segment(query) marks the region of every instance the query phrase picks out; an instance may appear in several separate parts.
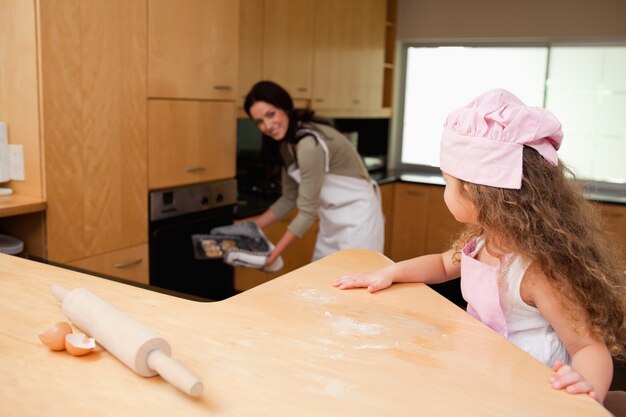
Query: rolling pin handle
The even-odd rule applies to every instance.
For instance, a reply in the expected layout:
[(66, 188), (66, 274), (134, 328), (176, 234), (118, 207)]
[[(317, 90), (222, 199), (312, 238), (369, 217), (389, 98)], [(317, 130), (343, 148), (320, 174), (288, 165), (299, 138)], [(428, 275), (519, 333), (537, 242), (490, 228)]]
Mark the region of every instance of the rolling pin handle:
[(69, 290), (57, 284), (54, 284), (51, 289), (52, 292), (55, 297), (62, 303), (67, 294), (69, 294)]
[(147, 359), (148, 367), (155, 371), (165, 380), (182, 391), (191, 396), (196, 397), (202, 393), (203, 385), (199, 380), (184, 367), (161, 350), (156, 349), (148, 353)]

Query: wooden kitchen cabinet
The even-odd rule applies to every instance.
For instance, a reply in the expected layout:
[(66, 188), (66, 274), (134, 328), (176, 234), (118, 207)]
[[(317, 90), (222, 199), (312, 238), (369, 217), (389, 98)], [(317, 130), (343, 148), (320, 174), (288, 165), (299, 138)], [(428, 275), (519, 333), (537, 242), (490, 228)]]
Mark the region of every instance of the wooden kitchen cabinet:
[(147, 242), (147, 169), (146, 162), (147, 112), (146, 108), (147, 62), (146, 2), (141, 0), (77, 0), (73, 1), (39, 1), (40, 65), (40, 84), (42, 135), (45, 145), (44, 159), (47, 207), (46, 217), (47, 259), (61, 263), (74, 262)]
[(320, 110), (376, 110), (382, 107), (384, 57), (385, 43), (386, 0), (319, 0), (318, 5), (317, 17), (315, 21), (315, 46), (313, 80), (313, 108)]
[(448, 211), (443, 200), (444, 186), (403, 183), (396, 183), (394, 193), (394, 211), (390, 257), (393, 261), (400, 261), (426, 254), (442, 252), (450, 248), (450, 244), (463, 227)]
[(395, 184), (392, 183), (380, 185), (380, 189), (382, 201), (382, 208), (385, 221), (385, 234), (384, 253), (387, 257), (391, 257), (391, 245), (393, 229), (394, 210), (394, 206)]
[(95, 256), (67, 263), (68, 265), (78, 268), (124, 279), (143, 284), (149, 284), (149, 268), (148, 247), (147, 243), (137, 246)]
[(150, 190), (236, 177), (236, 111), (234, 102), (225, 101), (159, 100), (153, 99), (148, 101), (148, 184)]
[(235, 100), (238, 78), (238, 42), (239, 20), (239, 1), (227, 0), (148, 0), (148, 97), (198, 99)]
[(237, 107), (243, 108), (245, 97), (248, 92), (255, 83), (263, 79), (263, 24), (264, 0), (240, 0), (240, 13), (239, 17), (240, 21), (239, 40), (239, 75), (237, 99)]
[(620, 246), (624, 268), (626, 268), (626, 205), (622, 204), (601, 203), (597, 203), (596, 207), (600, 214), (604, 223), (606, 229), (617, 241)]
[(317, 13), (317, 1), (309, 0), (264, 0), (263, 27), (263, 78), (277, 82), (286, 89), (294, 99), (310, 99), (312, 88), (312, 76), (314, 29), (314, 23)]
[[(319, 226), (317, 221), (305, 234), (304, 236), (289, 247), (285, 251), (282, 255), (284, 263), (284, 267), (279, 271), (274, 273), (267, 273), (259, 270), (247, 268), (235, 268), (234, 273), (234, 286), (237, 291), (245, 291), (279, 276), (283, 275), (310, 263), (312, 258)], [(277, 221), (266, 228), (264, 232), (268, 239), (274, 243), (277, 243), (287, 229), (289, 224), (296, 214), (295, 209), (284, 219)], [(255, 220), (254, 217), (239, 220), (239, 222)]]
[[(389, 116), (382, 110), (384, 73), (385, 39), (387, 0), (296, 0), (241, 0), (240, 52), (238, 105), (242, 107), (243, 97), (255, 82), (264, 79), (275, 81), (286, 88), (300, 107), (309, 106), (325, 117), (368, 116)], [(262, 10), (263, 22), (258, 20)]]

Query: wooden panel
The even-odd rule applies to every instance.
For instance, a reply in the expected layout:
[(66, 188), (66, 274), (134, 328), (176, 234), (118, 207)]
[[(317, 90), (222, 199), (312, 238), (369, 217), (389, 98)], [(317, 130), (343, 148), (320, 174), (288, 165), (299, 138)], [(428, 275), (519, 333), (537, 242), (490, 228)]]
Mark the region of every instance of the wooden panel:
[(355, 3), (354, 12), (354, 18), (357, 25), (354, 31), (351, 52), (353, 64), (358, 69), (352, 73), (353, 106), (358, 109), (376, 109), (382, 107), (384, 57), (385, 45), (385, 38), (386, 6), (385, 0), (351, 0)]
[(445, 188), (434, 186), (429, 188), (429, 198), (428, 219), (426, 241), (426, 253), (438, 253), (443, 252), (451, 248), (451, 245), (464, 226), (455, 219), (446, 206), (443, 196)]
[(68, 265), (81, 269), (145, 284), (149, 284), (149, 268), (148, 247), (147, 243), (137, 246), (88, 258), (67, 263)]
[(79, 23), (81, 18), (80, 0), (65, 1), (50, 1), (40, 2), (41, 52), (42, 81), (44, 126), (46, 193), (49, 206), (46, 213), (47, 243), (48, 259), (61, 262), (85, 256), (85, 245), (84, 224), (85, 210), (82, 197), (84, 187), (83, 172), (82, 107), (81, 66), (81, 36)]
[(394, 211), (393, 213), (394, 206), (395, 184), (385, 184), (380, 186), (383, 213), (385, 218), (385, 239), (384, 254), (389, 257), (391, 257), (391, 246), (393, 229), (394, 215)]
[(149, 0), (148, 9), (149, 64), (148, 71), (148, 93), (150, 97), (208, 99), (235, 100), (238, 62), (239, 1), (223, 0)]
[(179, 101), (161, 100), (149, 100), (148, 109), (149, 117), (148, 172), (150, 189), (155, 189), (234, 177), (236, 173), (236, 115), (234, 102)]
[(622, 258), (624, 262), (624, 266), (626, 269), (626, 205), (614, 204), (600, 204), (599, 202), (596, 206), (600, 213), (604, 222), (606, 230), (611, 233), (620, 245), (622, 252)]
[(86, 249), (86, 255), (97, 254), (145, 242), (147, 237), (147, 183), (146, 148), (147, 138), (146, 81), (147, 43), (145, 30), (146, 20), (145, 2), (137, 0), (92, 1), (82, 3), (82, 33), (83, 64), (82, 73), (83, 95), (83, 154), (85, 182), (84, 186)]
[(330, 109), (349, 109), (353, 110), (368, 109), (380, 109), (382, 104), (385, 15), (386, 5), (384, 0), (345, 0), (338, 2), (330, 0), (318, 1), (315, 34), (315, 44), (313, 105), (315, 109), (325, 110)]
[(22, 144), (24, 148), (25, 181), (11, 181), (7, 184), (17, 193), (42, 199), (44, 195), (41, 158), (42, 154), (40, 135), (37, 59), (36, 18), (35, 2), (19, 0), (0, 0), (0, 120), (7, 123), (10, 144)]
[[(282, 255), (284, 263), (283, 269), (274, 273), (268, 273), (258, 270), (246, 268), (235, 268), (234, 273), (234, 285), (235, 289), (242, 291), (250, 289), (287, 273), (295, 270), (311, 262), (312, 257), (319, 227), (319, 223), (317, 221), (304, 236), (289, 247)], [(296, 214), (295, 211), (288, 215), (285, 219), (278, 221), (267, 227), (264, 232), (270, 241), (277, 243), (287, 229), (287, 227)], [(254, 220), (254, 217), (240, 220), (239, 222)]]
[(391, 259), (395, 261), (405, 260), (420, 255), (425, 254), (426, 244), (426, 236), (428, 216), (428, 203), (429, 197), (428, 186), (417, 185), (404, 183), (395, 184), (394, 209), (393, 236), (391, 250)]
[(121, 0), (113, 1), (98, 0), (87, 2), (43, 2), (41, 7), (43, 103), (45, 123), (44, 130), (46, 145), (46, 173), (48, 193), (48, 259), (61, 262), (107, 252), (145, 241), (147, 236), (146, 115), (146, 2)]
[(239, 76), (237, 100), (237, 106), (242, 108), (246, 94), (254, 84), (262, 79), (263, 57), (263, 17), (264, 0), (240, 0), (239, 51)]
[(315, 22), (315, 33), (313, 82), (314, 86), (312, 104), (316, 110), (333, 109), (346, 109), (352, 107), (354, 96), (352, 79), (356, 73), (363, 70), (352, 61), (352, 33), (357, 25), (352, 5), (354, 1), (319, 0), (317, 7), (317, 18)]
[(314, 23), (317, 13), (317, 3), (312, 0), (265, 0), (263, 52), (263, 77), (278, 83), (288, 90), (293, 98), (307, 99), (311, 98), (311, 87), (313, 56)]

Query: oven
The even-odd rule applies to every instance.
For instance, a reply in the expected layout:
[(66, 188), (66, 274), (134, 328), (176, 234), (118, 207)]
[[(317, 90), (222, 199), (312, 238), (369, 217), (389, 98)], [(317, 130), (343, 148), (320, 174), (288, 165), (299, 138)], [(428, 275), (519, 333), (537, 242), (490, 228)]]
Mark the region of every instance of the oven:
[(192, 241), (192, 234), (206, 234), (214, 227), (233, 224), (234, 207), (237, 200), (237, 180), (230, 179), (149, 192), (150, 221), (149, 226), (149, 253), (150, 285), (188, 295), (195, 299), (222, 300), (235, 294), (233, 279), (233, 268), (219, 260), (195, 259)]

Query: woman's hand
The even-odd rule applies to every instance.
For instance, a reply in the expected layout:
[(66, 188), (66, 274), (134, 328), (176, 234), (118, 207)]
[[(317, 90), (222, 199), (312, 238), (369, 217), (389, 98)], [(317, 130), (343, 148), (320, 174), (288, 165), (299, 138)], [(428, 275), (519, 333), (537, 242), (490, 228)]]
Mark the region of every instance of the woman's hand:
[(268, 268), (275, 262), (280, 255), (275, 249), (274, 251), (272, 251), (268, 257), (266, 262), (265, 267)]
[(564, 389), (571, 394), (578, 394), (585, 393), (595, 400), (599, 401), (598, 395), (594, 390), (592, 385), (581, 375), (569, 365), (565, 365), (558, 360), (553, 367), (554, 374), (549, 379), (551, 386), (555, 389)]
[(332, 285), (340, 289), (361, 288), (367, 288), (369, 292), (375, 292), (389, 287), (393, 282), (392, 277), (383, 274), (381, 270), (377, 270), (369, 273), (360, 273), (362, 272), (348, 274), (338, 278), (333, 281)]

